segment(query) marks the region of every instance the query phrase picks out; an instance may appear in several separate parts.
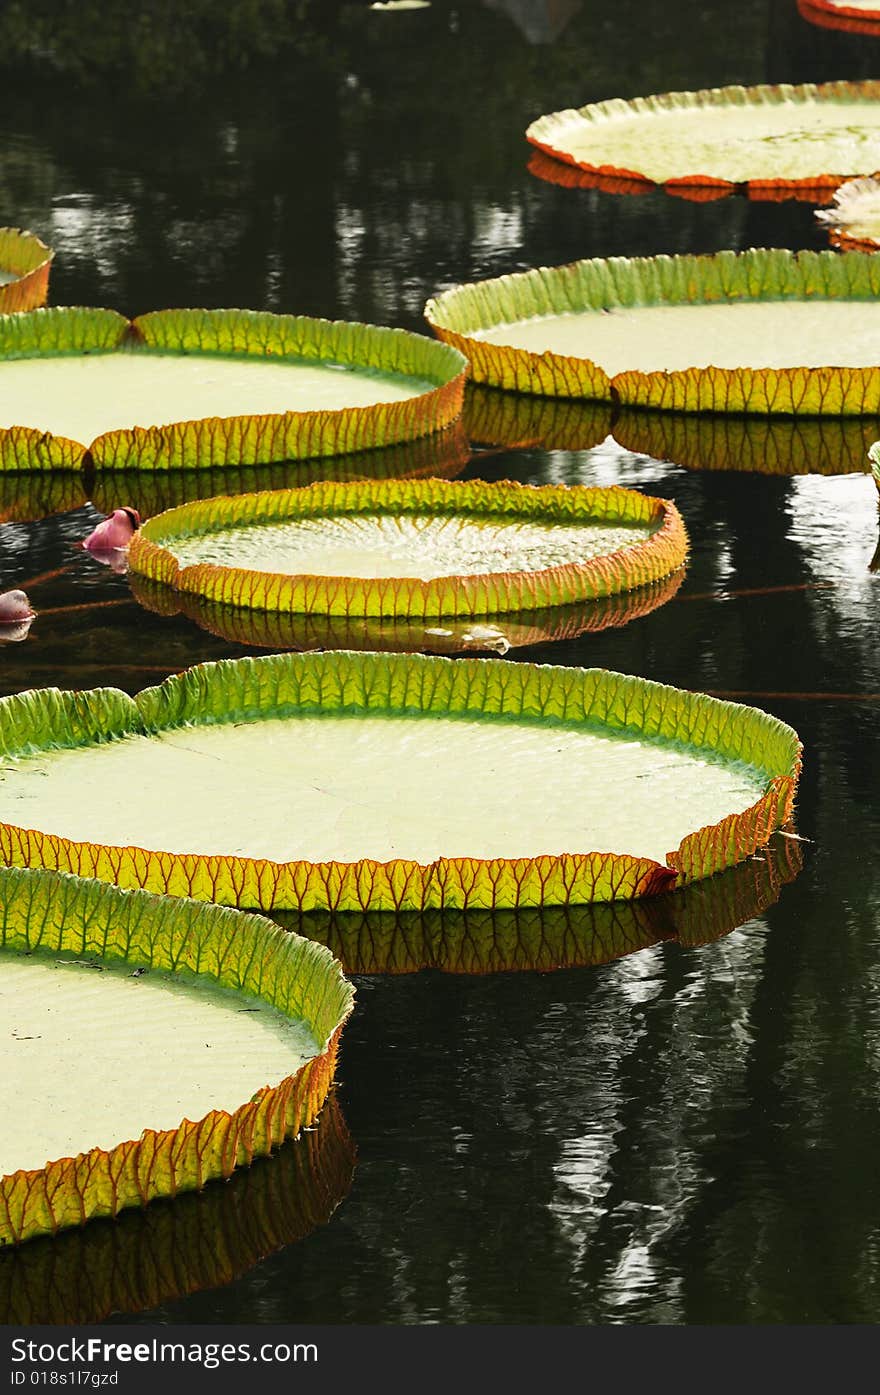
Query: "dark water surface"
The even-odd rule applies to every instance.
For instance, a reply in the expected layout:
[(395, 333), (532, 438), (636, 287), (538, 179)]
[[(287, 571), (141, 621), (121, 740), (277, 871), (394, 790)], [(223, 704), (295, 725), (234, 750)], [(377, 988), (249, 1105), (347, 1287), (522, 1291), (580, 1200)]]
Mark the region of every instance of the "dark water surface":
[[(794, 725), (806, 746), (797, 817), (804, 867), (767, 908), (739, 900), (741, 923), (722, 936), (708, 911), (703, 935), (621, 931), (644, 948), (614, 962), (559, 971), (357, 977), (358, 1008), (343, 1037), (338, 1098), (357, 1151), (356, 1168), (333, 1162), (321, 1202), (261, 1243), (285, 1247), (255, 1267), (248, 1246), (222, 1277), (247, 1267), (241, 1278), (179, 1299), (166, 1296), (212, 1280), (214, 1192), (201, 1213), (205, 1269), (184, 1275), (187, 1229), (162, 1252), (178, 1258), (179, 1285), (110, 1284), (104, 1307), (141, 1308), (145, 1321), (392, 1323), (876, 1323), (880, 1314), (880, 946), (877, 586), (869, 567), (878, 539), (876, 490), (862, 465), (880, 422), (860, 422), (807, 439), (800, 461), (854, 473), (781, 475), (715, 469), (706, 438), (666, 461), (644, 424), (584, 415), (579, 429), (559, 419), (561, 449), (522, 448), (470, 461), (468, 474), (533, 482), (630, 483), (676, 500), (693, 540), (689, 571), (676, 599), (624, 627), (513, 652), (505, 659), (602, 666), (749, 700)], [(798, 17), (794, 0), (744, 0), (734, 7), (680, 0), (434, 2), (429, 9), (390, 15), (353, 4), (182, 5), (161, 26), (150, 6), (74, 7), (35, 2), (0, 16), (2, 147), (0, 151), (0, 222), (32, 227), (57, 248), (51, 301), (108, 305), (130, 314), (170, 305), (249, 306), (418, 327), (427, 295), (459, 281), (584, 256), (826, 244), (807, 203), (752, 204), (739, 196), (701, 205), (655, 193), (635, 199), (555, 187), (528, 174), (524, 126), (542, 112), (601, 98), (724, 84), (857, 78), (880, 72), (880, 42), (817, 30)], [(78, 484), (0, 482), (0, 518), (0, 542), (0, 588), (26, 583), (40, 615), (25, 642), (0, 648), (0, 691), (113, 684), (133, 692), (193, 662), (254, 651), (136, 605), (126, 583), (70, 547), (114, 503), (157, 507), (143, 482)], [(97, 1272), (111, 1230), (96, 1228), (93, 1252), (46, 1242), (0, 1258), (0, 1295), (32, 1287), (38, 1321), (40, 1272)], [(795, 459), (799, 438), (756, 431), (733, 459)], [(113, 1230), (118, 1273), (147, 1263), (139, 1216)]]

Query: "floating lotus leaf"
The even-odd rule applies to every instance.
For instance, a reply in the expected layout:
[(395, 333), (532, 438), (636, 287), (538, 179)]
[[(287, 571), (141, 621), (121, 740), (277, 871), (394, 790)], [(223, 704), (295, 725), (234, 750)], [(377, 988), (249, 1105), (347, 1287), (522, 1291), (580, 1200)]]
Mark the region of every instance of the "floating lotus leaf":
[[(412, 478), (455, 478), (471, 459), (471, 451), (460, 420), (434, 435), (394, 446), (314, 461), (292, 461), (259, 466), (169, 470), (115, 470), (95, 473), (90, 498), (101, 512), (110, 514), (122, 498), (137, 508), (144, 519), (185, 503), (221, 495), (234, 495), (271, 490), (299, 488), (320, 480), (340, 482), (355, 479)], [(0, 492), (4, 484), (0, 473)]]
[(822, 85), (731, 87), (665, 94), (626, 101), (613, 99), (542, 116), (527, 128), (527, 140), (551, 157), (607, 179), (642, 181), (677, 191), (687, 189), (729, 191), (740, 187), (759, 194), (767, 189), (788, 192), (833, 188), (851, 176), (867, 173), (876, 165), (876, 150), (880, 134), (880, 82), (835, 82)]
[(8, 227), (0, 229), (0, 315), (32, 310), (44, 304), (47, 298), (50, 267), (54, 254), (40, 239), (31, 232)]
[(668, 576), (626, 592), (574, 604), (431, 624), (404, 618), (338, 617), (323, 615), (300, 615), (242, 608), (181, 592), (131, 573), (130, 584), (135, 598), (147, 609), (167, 617), (183, 614), (208, 632), (234, 643), (274, 650), (338, 649), (446, 654), (487, 651), (505, 653), (511, 648), (575, 639), (585, 633), (620, 627), (659, 608), (677, 594), (685, 575), (683, 567)]
[(847, 181), (837, 189), (830, 208), (816, 212), (816, 218), (829, 228), (831, 242), (845, 250), (854, 249), (873, 252), (880, 246), (880, 177), (873, 175)]
[(429, 480), (321, 483), (300, 489), (209, 500), (178, 507), (148, 521), (135, 535), (129, 553), (130, 569), (162, 584), (241, 607), (303, 615), (412, 617), (482, 616), (588, 600), (649, 583), (678, 569), (684, 562), (688, 540), (675, 505), (631, 490)]
[(23, 316), (0, 316), (0, 469), (74, 468), (86, 458), (98, 468), (165, 469), (245, 465), (358, 452), (427, 436), (448, 426), (460, 416), (466, 364), (457, 354), (439, 350), (430, 339), (401, 330), (244, 310), (172, 310), (149, 313), (131, 322), (111, 311), (55, 307)]
[(249, 658), (197, 666), (131, 698), (114, 688), (71, 693), (42, 689), (0, 699), (0, 857), (5, 863), (63, 867), (131, 886), (268, 909), (390, 910), (574, 904), (650, 895), (721, 870), (751, 855), (790, 815), (800, 763), (800, 743), (790, 727), (755, 709), (604, 671), (499, 663), (497, 659), (459, 659), (341, 652)]
[[(115, 888), (54, 872), (38, 872), (0, 866), (0, 993), (6, 998), (3, 1071), (6, 1125), (0, 1151), (0, 1246), (196, 1188), (271, 1149), (315, 1120), (332, 1080), (339, 1033), (351, 1009), (352, 991), (324, 947), (285, 934), (259, 917)], [(21, 1130), (11, 1125), (23, 1096), (29, 1104)]]
[(522, 393), (506, 392), (469, 383), (465, 396), (463, 423), (469, 440), (486, 445), (503, 445), (512, 448), (531, 446), (549, 450), (587, 450), (601, 443), (612, 431), (613, 409), (609, 403), (542, 397)]
[(870, 3), (864, 3), (860, 0), (797, 0), (798, 11), (803, 18), (821, 27), (875, 37), (880, 36), (880, 6), (874, 0)]
[(97, 1323), (113, 1313), (139, 1313), (204, 1289), (228, 1285), (278, 1249), (295, 1243), (326, 1223), (351, 1187), (356, 1151), (332, 1090), (314, 1126), (286, 1142), (270, 1157), (257, 1158), (251, 1166), (237, 1169), (229, 1180), (209, 1182), (204, 1188), (118, 1216), (0, 1250), (0, 1323), (11, 1325)]
[(805, 415), (880, 415), (880, 262), (868, 254), (812, 253), (762, 249), (702, 256), (594, 259), (521, 273), (454, 288), (427, 302), (426, 317), (437, 335), (469, 354), (474, 380), (498, 387), (551, 396), (592, 398), (666, 410)]
[(759, 915), (779, 899), (783, 886), (794, 880), (803, 866), (799, 839), (776, 833), (761, 856), (676, 891), (634, 901), (500, 911), (490, 910), (323, 914), (273, 911), (274, 918), (285, 927), (328, 946), (349, 974), (400, 974), (430, 969), (451, 973), (479, 974), (518, 971), (548, 971), (606, 963), (659, 942), (674, 939), (687, 946), (712, 942)]
[(865, 473), (865, 455), (870, 443), (880, 435), (880, 417), (767, 417), (665, 412), (623, 409), (615, 420), (614, 437), (624, 449), (695, 470), (739, 471), (776, 475)]

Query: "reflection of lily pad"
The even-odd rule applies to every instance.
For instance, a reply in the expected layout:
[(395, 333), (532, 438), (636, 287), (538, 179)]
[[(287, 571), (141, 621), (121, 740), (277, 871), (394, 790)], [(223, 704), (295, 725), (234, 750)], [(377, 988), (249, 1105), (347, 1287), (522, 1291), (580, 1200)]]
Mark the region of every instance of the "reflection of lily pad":
[(606, 963), (653, 944), (676, 937), (684, 945), (702, 944), (719, 938), (758, 915), (777, 900), (784, 885), (794, 880), (803, 866), (799, 841), (775, 834), (762, 856), (679, 890), (637, 901), (499, 911), (444, 911), (327, 915), (273, 912), (281, 925), (328, 946), (350, 974), (397, 974), (429, 969), (468, 974), (517, 971), (546, 971)]
[(81, 471), (42, 471), (31, 473), (13, 473), (0, 470), (0, 522), (27, 522), (41, 519), (56, 513), (71, 511), (85, 505), (87, 498), (84, 476)]
[(830, 207), (816, 212), (816, 218), (830, 229), (830, 238), (833, 244), (845, 250), (853, 249), (874, 252), (880, 247), (880, 177), (873, 175), (848, 181), (837, 189)]
[(143, 1210), (129, 1210), (111, 1221), (99, 1221), (0, 1252), (0, 1322), (12, 1325), (97, 1323), (112, 1313), (137, 1313), (204, 1289), (229, 1284), (276, 1250), (295, 1243), (327, 1222), (350, 1189), (355, 1161), (354, 1146), (332, 1091), (313, 1127), (285, 1143), (270, 1157), (257, 1158), (250, 1167), (237, 1169), (231, 1178), (169, 1200), (158, 1200)]
[[(351, 1007), (351, 990), (328, 952), (302, 939), (285, 937), (259, 917), (112, 888), (65, 875), (1, 867), (0, 892), (4, 910), (0, 932), (0, 987), (10, 1028), (3, 1041), (4, 1132), (0, 1149), (0, 1246), (196, 1188), (265, 1153), (315, 1120), (332, 1078), (339, 1033)], [(15, 1126), (20, 1098), (29, 1100), (21, 1129)]]
[(649, 895), (713, 873), (748, 857), (790, 814), (800, 762), (800, 744), (790, 727), (755, 709), (613, 673), (482, 660), (342, 652), (250, 658), (199, 665), (131, 698), (114, 689), (69, 693), (41, 689), (0, 699), (0, 855), (5, 863), (68, 866), (123, 884), (270, 909), (408, 909), (566, 904)]
[(867, 446), (880, 435), (880, 420), (876, 417), (768, 417), (662, 412), (623, 409), (614, 423), (614, 437), (624, 449), (695, 470), (731, 470), (776, 475), (865, 473)]
[(821, 27), (880, 38), (880, 6), (873, 0), (869, 3), (862, 3), (858, 0), (797, 0), (798, 11), (803, 18)]
[(44, 304), (47, 296), (50, 267), (54, 254), (40, 239), (30, 232), (8, 227), (0, 229), (0, 314), (30, 311)]
[(359, 618), (290, 614), (241, 608), (178, 591), (131, 573), (130, 586), (137, 600), (146, 608), (167, 617), (182, 613), (202, 628), (230, 642), (274, 650), (342, 649), (446, 654), (488, 651), (504, 653), (513, 648), (577, 638), (585, 633), (620, 627), (662, 606), (678, 592), (685, 575), (684, 567), (664, 578), (629, 591), (572, 605), (547, 607), (542, 610), (449, 621), (432, 625), (403, 618)]
[[(313, 461), (294, 461), (257, 466), (172, 470), (119, 470), (96, 472), (91, 489), (91, 499), (101, 512), (110, 513), (122, 498), (137, 507), (142, 517), (148, 518), (184, 503), (220, 495), (234, 495), (271, 490), (299, 488), (319, 480), (342, 481), (354, 479), (415, 478), (425, 477), (454, 478), (468, 463), (471, 452), (460, 421), (432, 436), (394, 446)], [(3, 476), (0, 472), (0, 496), (2, 500)]]
[[(530, 173), (543, 181), (560, 187), (574, 189), (591, 189), (616, 196), (637, 197), (653, 193), (657, 186), (639, 177), (623, 177), (613, 174), (602, 174), (547, 155), (540, 149), (535, 149), (529, 159), (527, 167)], [(668, 185), (665, 192), (692, 202), (712, 202), (728, 196), (732, 191), (729, 185), (699, 184)]]
[(185, 505), (150, 520), (135, 535), (128, 555), (131, 570), (177, 589), (243, 607), (304, 615), (413, 617), (482, 616), (593, 599), (659, 579), (683, 565), (687, 543), (682, 521), (673, 504), (631, 490), (557, 486), (531, 487), (511, 483), (429, 481), (361, 481), (209, 500)]
[(832, 415), (880, 414), (880, 263), (869, 254), (799, 253), (764, 249), (702, 256), (597, 259), (525, 272), (454, 288), (427, 302), (426, 317), (438, 336), (469, 354), (474, 380), (507, 389), (563, 397), (583, 397), (667, 410)]
[(130, 323), (112, 311), (62, 308), (0, 318), (0, 468), (73, 467), (87, 455), (96, 467), (160, 469), (250, 464), (357, 452), (429, 435), (451, 424), (460, 415), (465, 364), (424, 337), (400, 330), (242, 310), (168, 310), (142, 316)]
[(612, 408), (608, 403), (552, 398), (504, 391), (469, 383), (465, 396), (463, 425), (469, 439), (484, 445), (503, 445), (512, 448), (528, 445), (550, 450), (587, 450), (602, 442), (612, 430)]
[(793, 191), (834, 187), (848, 177), (869, 172), (877, 162), (872, 156), (880, 136), (880, 83), (831, 82), (823, 85), (731, 87), (665, 94), (630, 100), (612, 99), (539, 117), (527, 130), (527, 139), (546, 154), (592, 174), (624, 180), (639, 180), (673, 189), (691, 188)]

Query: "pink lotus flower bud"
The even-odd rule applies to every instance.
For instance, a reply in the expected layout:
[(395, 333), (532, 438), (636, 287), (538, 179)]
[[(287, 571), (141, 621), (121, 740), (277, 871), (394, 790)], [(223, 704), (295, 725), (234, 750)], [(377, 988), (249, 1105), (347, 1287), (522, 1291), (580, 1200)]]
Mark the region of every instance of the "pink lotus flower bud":
[(28, 598), (25, 592), (21, 590), (12, 590), (0, 594), (0, 625), (14, 625), (34, 618), (34, 613), (31, 608)]
[(93, 530), (83, 541), (83, 547), (92, 552), (98, 553), (127, 548), (135, 531), (140, 525), (141, 520), (138, 511), (132, 507), (124, 506), (117, 509)]

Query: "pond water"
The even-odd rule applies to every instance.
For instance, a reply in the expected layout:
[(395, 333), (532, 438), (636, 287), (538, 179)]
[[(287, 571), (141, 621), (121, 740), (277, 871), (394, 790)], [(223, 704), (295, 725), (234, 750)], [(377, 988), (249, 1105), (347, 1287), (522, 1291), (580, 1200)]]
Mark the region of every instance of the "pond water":
[[(528, 445), (471, 458), (466, 475), (535, 483), (627, 484), (674, 499), (687, 523), (693, 552), (684, 584), (672, 601), (623, 627), (512, 652), (503, 660), (601, 666), (752, 702), (796, 727), (806, 747), (797, 813), (804, 868), (765, 911), (705, 945), (666, 938), (610, 963), (550, 973), (359, 975), (356, 1013), (342, 1036), (338, 1097), (359, 1157), (350, 1189), (333, 1216), (232, 1282), (142, 1311), (142, 1321), (381, 1323), (872, 1323), (880, 1319), (880, 1193), (880, 888), (874, 851), (879, 831), (877, 579), (869, 569), (878, 540), (877, 493), (869, 476), (736, 472), (637, 455), (616, 442), (610, 417), (605, 430), (551, 450)], [(33, 0), (25, 55), (1, 18), (0, 222), (30, 227), (58, 250), (50, 287), (54, 304), (106, 304), (130, 315), (165, 306), (252, 306), (420, 328), (424, 300), (457, 282), (581, 257), (828, 245), (809, 204), (623, 196), (556, 186), (530, 175), (524, 127), (543, 112), (611, 97), (734, 83), (815, 81), (868, 76), (880, 61), (880, 42), (811, 27), (790, 0), (749, 0), (724, 10), (699, 0), (620, 0), (611, 9), (545, 0), (435, 0), (427, 9), (393, 12), (316, 0), (285, 30), (274, 6), (218, 6), (213, 18), (184, 4), (167, 34), (135, 26), (122, 0), (106, 5), (99, 44), (75, 8)], [(25, 641), (0, 647), (0, 691), (113, 684), (132, 692), (196, 661), (251, 652), (175, 618), (139, 609), (125, 579), (72, 547), (101, 516), (76, 480), (28, 493), (1, 482), (0, 589), (25, 584), (39, 614)], [(774, 428), (772, 458), (785, 467), (784, 433)], [(880, 422), (863, 422), (864, 446), (880, 436)], [(131, 480), (116, 504), (140, 505)], [(764, 459), (752, 432), (748, 459)]]

